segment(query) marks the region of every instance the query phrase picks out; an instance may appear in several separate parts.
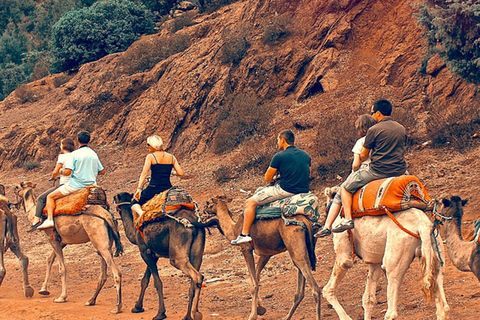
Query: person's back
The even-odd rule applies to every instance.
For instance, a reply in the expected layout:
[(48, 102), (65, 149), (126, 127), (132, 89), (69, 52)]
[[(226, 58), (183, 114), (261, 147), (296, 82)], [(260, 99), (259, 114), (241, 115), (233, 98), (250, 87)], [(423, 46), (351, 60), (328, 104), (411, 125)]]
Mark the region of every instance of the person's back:
[(280, 175), (280, 179), (279, 182), (282, 189), (293, 194), (309, 192), (310, 176), (310, 166), (311, 160), (309, 155), (305, 151), (294, 146), (289, 146), (288, 148), (276, 154), (272, 161), (271, 167), (277, 169)]
[(371, 161), (370, 166), (371, 170), (379, 174), (390, 176), (398, 176), (404, 174), (406, 170), (406, 163), (404, 157), (404, 149), (406, 137), (406, 131), (403, 126), (389, 117), (386, 117), (370, 128), (365, 139), (364, 148), (371, 150)]
[(79, 189), (87, 187), (91, 185), (96, 184), (96, 180), (99, 170), (100, 172), (103, 168), (100, 162), (97, 154), (92, 149), (85, 145), (72, 152), (71, 158), (71, 162), (65, 167), (72, 170), (71, 178), (68, 184), (73, 187)]

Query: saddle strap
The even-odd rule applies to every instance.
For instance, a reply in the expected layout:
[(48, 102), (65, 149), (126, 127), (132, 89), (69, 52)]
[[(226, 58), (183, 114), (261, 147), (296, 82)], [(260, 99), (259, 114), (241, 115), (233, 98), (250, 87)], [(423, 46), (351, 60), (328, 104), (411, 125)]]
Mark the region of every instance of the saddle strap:
[(419, 235), (412, 232), (407, 229), (401, 225), (401, 224), (389, 210), (385, 207), (382, 208), (386, 211), (385, 212), (399, 228), (408, 234), (417, 238), (420, 239), (420, 237)]

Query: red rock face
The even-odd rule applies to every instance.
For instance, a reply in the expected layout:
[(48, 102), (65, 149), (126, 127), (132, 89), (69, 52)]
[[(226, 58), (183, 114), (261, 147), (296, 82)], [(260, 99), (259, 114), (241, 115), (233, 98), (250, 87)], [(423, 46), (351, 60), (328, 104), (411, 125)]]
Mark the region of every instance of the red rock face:
[[(414, 114), (419, 123), (412, 129), (417, 136), (424, 136), (426, 128), (422, 121), (432, 109), (452, 112), (458, 105), (474, 103), (475, 86), (465, 83), (452, 74), (436, 55), (428, 62), (426, 74), (420, 74), (421, 65), (426, 56), (426, 46), (409, 1), (320, 1), (265, 1), (255, 0), (231, 4), (212, 14), (199, 16), (195, 20), (196, 24), (179, 31), (190, 36), (192, 43), (189, 48), (158, 63), (152, 69), (136, 74), (125, 73), (124, 53), (113, 54), (95, 62), (85, 64), (62, 85), (55, 85), (56, 74), (29, 84), (28, 88), (35, 96), (34, 102), (21, 103), (17, 93), (13, 93), (0, 104), (0, 164), (7, 167), (22, 163), (28, 159), (51, 159), (57, 152), (59, 140), (66, 136), (73, 136), (80, 128), (92, 131), (96, 145), (117, 143), (124, 148), (134, 148), (142, 144), (148, 135), (156, 133), (162, 136), (167, 147), (179, 154), (193, 157), (210, 151), (219, 107), (228, 95), (242, 94), (253, 95), (265, 102), (273, 101), (282, 106), (281, 110), (271, 111), (272, 125), (266, 136), (275, 135), (279, 127), (291, 127), (295, 122), (310, 123), (299, 135), (299, 139), (306, 141), (314, 137), (315, 120), (334, 107), (335, 112), (368, 111), (369, 107), (377, 98), (384, 97)], [(244, 35), (250, 44), (246, 55), (237, 65), (223, 63), (217, 58), (224, 42), (222, 35), (227, 29)], [(260, 40), (266, 26), (276, 16), (286, 16), (291, 23), (289, 35), (274, 44), (266, 44)], [(167, 36), (168, 31), (162, 30), (159, 34), (143, 37), (140, 42)]]

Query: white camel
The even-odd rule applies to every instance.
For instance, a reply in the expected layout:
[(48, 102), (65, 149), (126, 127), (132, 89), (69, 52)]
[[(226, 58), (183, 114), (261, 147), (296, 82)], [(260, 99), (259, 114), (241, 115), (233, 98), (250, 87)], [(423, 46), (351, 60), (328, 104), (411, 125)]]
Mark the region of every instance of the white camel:
[[(369, 267), (362, 303), (364, 310), (364, 320), (370, 320), (372, 316), (372, 310), (376, 303), (376, 292), (378, 280), (383, 270), (387, 278), (387, 309), (384, 320), (392, 320), (398, 317), (397, 309), (399, 296), (399, 289), (408, 268), (415, 257), (419, 257), (421, 266), (422, 282), (420, 286), (428, 301), (433, 297), (435, 299), (437, 320), (443, 320), (447, 318), (448, 307), (443, 287), (444, 270), (437, 253), (435, 241), (437, 242), (441, 255), (444, 257), (443, 243), (439, 235), (436, 240), (431, 234), (433, 224), (424, 212), (414, 208), (395, 213), (395, 217), (402, 226), (413, 233), (419, 235), (420, 239), (406, 233), (388, 216), (366, 216), (355, 219), (355, 227), (352, 231), (354, 253), (363, 260)], [(336, 289), (348, 270), (353, 266), (352, 249), (352, 244), (347, 232), (334, 234), (333, 240), (336, 258), (330, 279), (323, 289), (323, 296), (333, 307), (341, 320), (352, 320), (337, 300)]]

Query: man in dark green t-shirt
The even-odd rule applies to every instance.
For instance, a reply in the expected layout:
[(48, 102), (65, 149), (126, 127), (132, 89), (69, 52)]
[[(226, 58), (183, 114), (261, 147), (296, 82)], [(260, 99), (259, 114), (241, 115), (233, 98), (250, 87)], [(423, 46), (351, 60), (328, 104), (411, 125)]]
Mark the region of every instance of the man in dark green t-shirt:
[[(294, 133), (288, 129), (280, 133), (277, 138), (277, 142), (278, 146), (281, 151), (274, 156), (271, 162), (270, 166), (265, 174), (265, 179), (267, 183), (274, 184), (266, 187), (259, 188), (252, 197), (246, 200), (244, 215), (244, 223), (242, 233), (230, 243), (237, 244), (253, 241), (249, 234), (251, 226), (255, 218), (255, 213), (257, 206), (272, 202), (296, 194), (309, 192), (311, 158), (306, 152), (294, 146)], [(275, 176), (280, 177), (275, 180)]]

